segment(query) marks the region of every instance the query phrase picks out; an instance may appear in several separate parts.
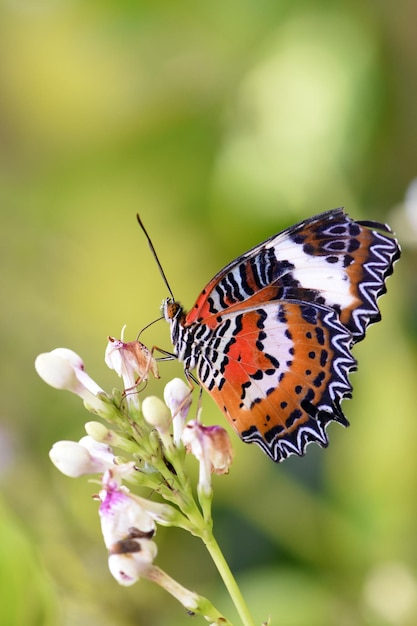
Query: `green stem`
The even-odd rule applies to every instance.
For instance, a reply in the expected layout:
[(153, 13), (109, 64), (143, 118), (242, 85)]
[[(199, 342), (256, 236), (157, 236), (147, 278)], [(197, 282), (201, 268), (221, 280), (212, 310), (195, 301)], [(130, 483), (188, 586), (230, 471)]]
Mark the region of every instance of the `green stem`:
[(256, 626), (239, 588), (226, 560), (217, 542), (212, 534), (209, 535), (211, 536), (202, 538), (219, 572), (233, 602), (242, 622), (243, 626)]

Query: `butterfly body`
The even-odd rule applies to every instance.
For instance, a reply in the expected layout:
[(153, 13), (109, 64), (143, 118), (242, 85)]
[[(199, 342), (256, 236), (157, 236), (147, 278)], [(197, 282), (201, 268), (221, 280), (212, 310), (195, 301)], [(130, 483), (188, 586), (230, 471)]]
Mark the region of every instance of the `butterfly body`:
[(188, 314), (171, 298), (164, 302), (164, 314), (171, 327), (171, 337), (176, 357), (183, 363), (186, 372), (196, 369), (198, 379), (220, 407), (229, 421), (244, 441), (257, 443), (274, 461), (281, 461), (291, 454), (302, 455), (311, 440), (327, 446), (326, 426), (331, 420), (349, 425), (340, 408), (341, 399), (351, 396), (352, 388), (347, 375), (357, 367), (351, 352), (352, 345), (364, 337), (368, 325), (381, 319), (376, 299), (385, 291), (385, 281), (400, 253), (397, 243), (386, 225), (355, 222), (339, 208), (313, 217), (274, 236), (245, 253), (221, 270), (207, 285)]

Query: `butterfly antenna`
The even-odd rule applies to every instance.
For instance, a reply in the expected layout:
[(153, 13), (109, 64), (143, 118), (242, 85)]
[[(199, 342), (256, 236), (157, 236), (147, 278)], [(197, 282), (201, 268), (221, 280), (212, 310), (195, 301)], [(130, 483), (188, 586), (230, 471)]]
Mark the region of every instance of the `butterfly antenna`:
[(164, 282), (172, 299), (172, 300), (176, 301), (175, 300), (173, 293), (171, 289), (160, 261), (154, 247), (151, 239), (138, 213), (136, 216), (139, 224), (147, 239), (150, 248), (158, 267)]
[(136, 340), (139, 340), (140, 335), (147, 329), (154, 324), (164, 319), (164, 317), (162, 316), (158, 318), (149, 323), (142, 328), (138, 334), (136, 338)]

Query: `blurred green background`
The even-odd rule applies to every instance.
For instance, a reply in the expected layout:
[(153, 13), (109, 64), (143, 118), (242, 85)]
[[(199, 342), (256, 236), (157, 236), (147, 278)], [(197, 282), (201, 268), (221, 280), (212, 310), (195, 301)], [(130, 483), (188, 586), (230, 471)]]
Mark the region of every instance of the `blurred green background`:
[[(0, 552), (0, 623), (9, 626), (165, 626), (204, 623), (190, 617), (165, 593), (144, 580), (130, 589), (119, 588), (109, 574), (93, 494), (98, 486), (61, 476), (48, 461), (48, 450), (56, 439), (80, 439), (89, 417), (76, 397), (48, 388), (34, 373), (33, 362), (37, 353), (66, 345), (81, 354), (92, 377), (107, 390), (118, 383), (103, 361), (107, 335), (119, 336), (124, 323), (128, 340), (159, 315), (159, 305), (167, 293), (134, 215), (139, 210), (156, 246), (176, 297), (188, 308), (214, 273), (237, 255), (291, 223), (343, 204), (354, 218), (389, 220), (403, 241), (403, 256), (381, 302), (383, 320), (355, 350), (360, 372), (353, 375), (354, 399), (343, 406), (352, 428), (329, 427), (331, 444), (327, 451), (311, 445), (306, 457), (275, 466), (255, 447), (242, 445), (233, 434), (236, 459), (229, 476), (215, 480), (215, 530), (259, 625), (270, 614), (275, 626), (409, 626), (417, 624), (417, 427), (415, 394), (417, 353), (416, 234), (403, 206), (406, 189), (417, 173), (417, 6), (415, 2), (353, 2), (246, 0), (195, 2), (112, 0), (0, 0), (0, 192), (2, 227), (1, 316), (2, 411), (0, 427), (1, 527)], [(233, 622), (236, 617), (209, 558), (197, 541), (177, 530), (158, 530), (158, 564), (185, 585), (209, 597)], [(168, 326), (161, 321), (141, 335), (145, 344), (170, 348)], [(164, 383), (182, 371), (177, 363), (161, 363), (162, 380), (147, 389), (161, 396)], [(205, 396), (203, 417), (208, 423), (222, 420), (212, 401)]]

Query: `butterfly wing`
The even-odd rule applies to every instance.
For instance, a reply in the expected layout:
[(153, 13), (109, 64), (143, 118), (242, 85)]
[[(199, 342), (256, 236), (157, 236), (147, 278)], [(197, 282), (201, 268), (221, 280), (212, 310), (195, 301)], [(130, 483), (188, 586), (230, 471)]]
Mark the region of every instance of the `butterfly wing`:
[(197, 373), (202, 384), (212, 396), (243, 440), (256, 443), (275, 461), (279, 461), (294, 453), (302, 456), (308, 442), (316, 441), (323, 446), (327, 445), (326, 426), (331, 420), (349, 425), (340, 408), (341, 399), (351, 396), (351, 386), (348, 379), (348, 373), (356, 368), (356, 362), (350, 352), (351, 336), (332, 309), (314, 304), (285, 301), (265, 303), (261, 308), (252, 308), (239, 313), (224, 313), (218, 319), (218, 325), (206, 346), (202, 344), (197, 366)]
[(400, 255), (400, 249), (388, 226), (374, 222), (361, 222), (352, 220), (342, 209), (335, 209), (306, 220), (267, 240), (236, 259), (217, 274), (204, 289), (186, 318), (186, 324), (201, 322), (213, 328), (217, 325), (216, 318), (218, 313), (226, 310), (230, 312), (258, 306), (266, 302), (277, 300), (295, 300), (325, 305), (334, 309), (343, 325), (351, 332), (353, 343), (363, 339), (368, 325), (381, 319), (377, 301), (378, 297), (385, 292), (385, 279), (392, 273), (393, 263)]
[(200, 294), (192, 310), (186, 316), (178, 303), (168, 300), (163, 313), (171, 325), (171, 336), (176, 356), (183, 362), (187, 371), (197, 367), (197, 376), (244, 441), (257, 443), (273, 460), (279, 461), (291, 454), (302, 455), (308, 442), (316, 441), (323, 446), (327, 445), (326, 425), (331, 421), (349, 425), (340, 408), (341, 401), (352, 394), (348, 374), (357, 367), (350, 350), (354, 343), (364, 338), (367, 326), (381, 318), (376, 299), (385, 291), (385, 280), (392, 272), (394, 261), (400, 257), (400, 249), (388, 226), (372, 222), (355, 222), (339, 208), (306, 220), (261, 243), (222, 269)]

